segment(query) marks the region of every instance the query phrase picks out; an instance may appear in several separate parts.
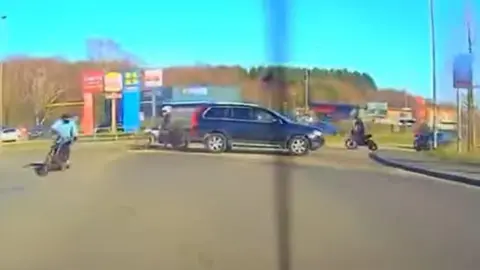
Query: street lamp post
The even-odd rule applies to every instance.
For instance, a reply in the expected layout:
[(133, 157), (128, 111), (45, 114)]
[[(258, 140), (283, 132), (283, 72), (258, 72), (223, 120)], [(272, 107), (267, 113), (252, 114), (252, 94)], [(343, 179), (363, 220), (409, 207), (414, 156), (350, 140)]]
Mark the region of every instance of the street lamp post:
[(434, 0), (429, 0), (429, 11), (430, 23), (431, 45), (431, 59), (432, 71), (431, 75), (432, 85), (432, 97), (433, 115), (432, 119), (433, 141), (433, 148), (437, 148), (438, 143), (437, 132), (437, 95), (436, 62), (436, 53), (435, 30), (434, 6)]
[[(4, 60), (2, 59), (0, 59), (0, 128), (2, 128), (4, 124), (3, 117), (4, 119), (3, 110), (4, 112), (3, 99), (3, 87), (4, 67)], [(7, 16), (6, 15), (2, 15), (1, 17), (0, 15), (0, 37), (2, 36), (3, 20), (4, 22), (7, 18)]]

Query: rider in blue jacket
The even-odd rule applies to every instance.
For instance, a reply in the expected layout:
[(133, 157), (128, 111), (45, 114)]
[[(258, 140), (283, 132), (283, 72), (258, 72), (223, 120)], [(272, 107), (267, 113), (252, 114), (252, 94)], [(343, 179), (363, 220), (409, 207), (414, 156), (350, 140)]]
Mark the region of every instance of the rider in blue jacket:
[(70, 164), (70, 147), (73, 142), (77, 140), (78, 132), (76, 124), (74, 120), (67, 114), (63, 114), (60, 119), (54, 122), (54, 123), (51, 127), (52, 132), (56, 135), (56, 145), (62, 147), (61, 151), (65, 156), (66, 161), (66, 165), (69, 166)]

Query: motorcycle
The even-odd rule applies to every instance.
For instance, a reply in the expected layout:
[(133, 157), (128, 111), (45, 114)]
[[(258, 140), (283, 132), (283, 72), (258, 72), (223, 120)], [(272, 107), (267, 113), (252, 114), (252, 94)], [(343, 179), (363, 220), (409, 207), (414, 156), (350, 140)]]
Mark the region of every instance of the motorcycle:
[(153, 128), (147, 131), (148, 135), (148, 139), (146, 145), (147, 148), (151, 148), (159, 145), (165, 147), (163, 148), (168, 148), (169, 144), (174, 150), (184, 150), (188, 148), (189, 142), (188, 136), (187, 132), (180, 128), (173, 128), (170, 130), (164, 130), (157, 128)]
[(368, 134), (364, 136), (360, 136), (352, 135), (345, 140), (345, 147), (350, 150), (352, 150), (356, 149), (360, 146), (367, 146), (367, 147), (370, 151), (374, 151), (378, 150), (378, 145), (374, 142), (372, 138), (373, 136), (370, 134)]
[(58, 170), (63, 171), (69, 168), (67, 164), (67, 157), (64, 153), (62, 148), (68, 143), (59, 143), (55, 142), (50, 148), (42, 164), (41, 164), (35, 168), (35, 171), (38, 176), (47, 176), (50, 171), (54, 170)]
[(432, 136), (429, 134), (416, 134), (414, 140), (413, 144), (413, 148), (418, 152), (423, 151), (428, 151), (432, 149), (433, 147)]

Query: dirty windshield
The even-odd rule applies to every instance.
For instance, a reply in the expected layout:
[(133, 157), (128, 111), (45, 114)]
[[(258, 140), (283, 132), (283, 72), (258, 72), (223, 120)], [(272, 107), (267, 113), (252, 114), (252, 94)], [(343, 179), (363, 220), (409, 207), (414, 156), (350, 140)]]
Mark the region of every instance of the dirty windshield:
[(0, 270), (363, 270), (480, 270), (480, 147), (479, 75), (478, 45), (480, 6), (479, 0), (331, 1), (324, 0), (140, 1), (0, 1), (0, 213)]

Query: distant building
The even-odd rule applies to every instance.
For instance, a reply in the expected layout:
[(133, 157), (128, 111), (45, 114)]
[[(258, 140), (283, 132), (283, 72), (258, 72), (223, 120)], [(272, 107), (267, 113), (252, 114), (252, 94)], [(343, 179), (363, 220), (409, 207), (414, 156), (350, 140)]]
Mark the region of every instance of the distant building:
[(317, 115), (319, 114), (323, 115), (328, 118), (334, 120), (343, 120), (351, 118), (360, 108), (360, 106), (355, 104), (336, 103), (320, 102), (313, 102), (309, 104), (311, 110), (313, 110)]

